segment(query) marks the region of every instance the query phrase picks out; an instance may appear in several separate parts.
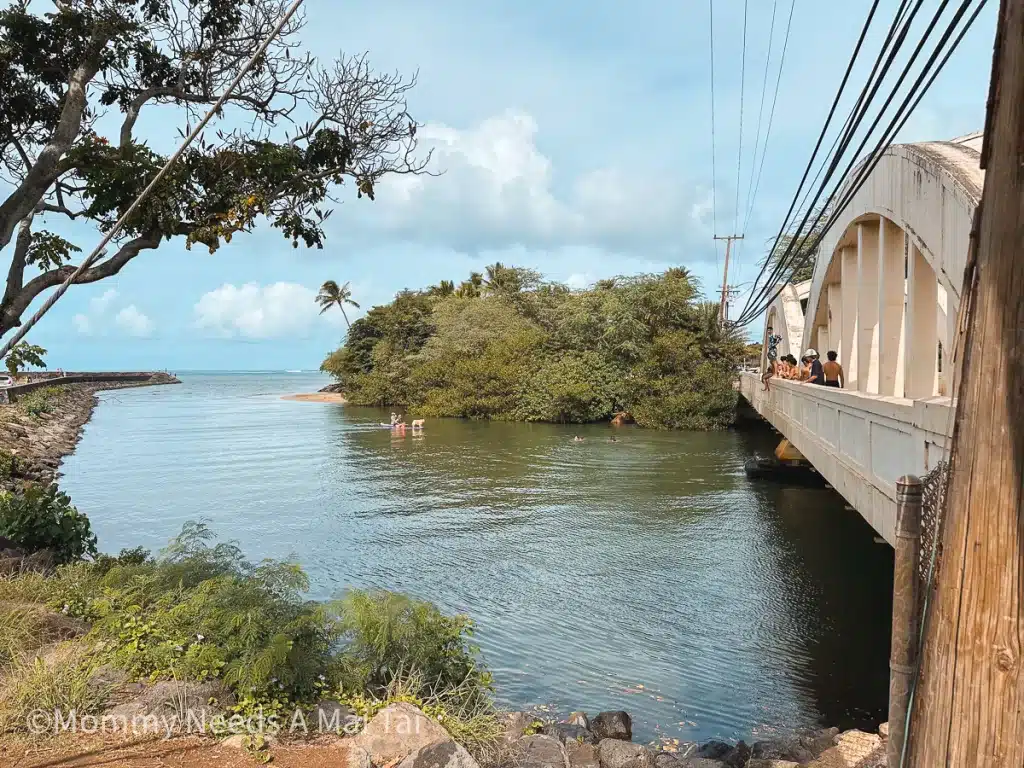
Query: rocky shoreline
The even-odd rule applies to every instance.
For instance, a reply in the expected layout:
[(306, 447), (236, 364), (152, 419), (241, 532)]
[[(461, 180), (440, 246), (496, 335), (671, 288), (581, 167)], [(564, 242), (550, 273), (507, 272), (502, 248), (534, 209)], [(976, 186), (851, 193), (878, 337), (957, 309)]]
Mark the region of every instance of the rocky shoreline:
[(51, 483), (57, 479), (61, 459), (73, 451), (98, 402), (97, 391), (180, 383), (177, 378), (165, 373), (154, 373), (147, 379), (60, 384), (58, 379), (53, 380), (52, 404), (49, 410), (32, 414), (24, 406), (25, 400), (41, 391), (37, 390), (12, 403), (0, 405), (0, 465), (0, 490), (16, 490), (26, 483)]

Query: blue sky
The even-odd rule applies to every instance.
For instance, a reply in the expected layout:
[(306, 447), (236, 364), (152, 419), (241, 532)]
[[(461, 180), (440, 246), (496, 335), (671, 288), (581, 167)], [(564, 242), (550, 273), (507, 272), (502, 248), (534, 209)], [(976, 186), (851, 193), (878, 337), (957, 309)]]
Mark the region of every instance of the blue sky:
[[(547, 276), (581, 286), (602, 277), (664, 269), (681, 263), (699, 275), (708, 291), (719, 285), (721, 252), (712, 242), (708, 4), (665, 0), (562, 0), (558, 3), (437, 0), (433, 3), (306, 0), (303, 44), (322, 60), (366, 50), (377, 69), (419, 72), (419, 83), (410, 96), (410, 112), (426, 126), (419, 135), (436, 149), (433, 168), (445, 174), (404, 185), (382, 184), (374, 203), (347, 193), (329, 223), (325, 250), (297, 250), (269, 228), (239, 238), (213, 255), (172, 241), (135, 259), (116, 278), (71, 289), (28, 337), (48, 349), (50, 366), (71, 369), (312, 369), (340, 341), (345, 327), (337, 312), (319, 317), (311, 299), (322, 280), (351, 281), (355, 298), (365, 309), (387, 301), (398, 290), (462, 277), (496, 260), (539, 269)], [(790, 201), (870, 4), (867, 0), (825, 3), (798, 0), (759, 191), (730, 282), (749, 282)], [(951, 138), (982, 127), (997, 4), (991, 3), (899, 138), (908, 141)], [(715, 0), (717, 215), (719, 235), (732, 228), (735, 206), (743, 0)], [(750, 1), (740, 197), (746, 202), (772, 2)], [(162, 109), (143, 114), (139, 133), (159, 149), (169, 149), (185, 115)], [(88, 251), (99, 238), (92, 228), (46, 222)], [(779, 0), (773, 69), (790, 0)], [(881, 18), (889, 22), (897, 2), (883, 0)], [(862, 84), (870, 62), (863, 61), (852, 82)]]

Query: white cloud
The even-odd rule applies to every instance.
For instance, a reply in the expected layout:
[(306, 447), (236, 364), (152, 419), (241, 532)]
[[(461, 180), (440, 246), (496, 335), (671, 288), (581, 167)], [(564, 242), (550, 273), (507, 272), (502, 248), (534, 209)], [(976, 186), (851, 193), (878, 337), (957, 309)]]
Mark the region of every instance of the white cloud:
[[(238, 336), (255, 339), (262, 339), (304, 335), (320, 318), (334, 326), (343, 325), (344, 321), (340, 312), (330, 311), (321, 316), (314, 300), (317, 292), (298, 283), (279, 282), (263, 286), (253, 282), (238, 286), (227, 284), (204, 294), (194, 306), (196, 327), (219, 336)], [(349, 310), (349, 319), (355, 316)]]
[(153, 329), (153, 323), (147, 316), (138, 310), (136, 306), (134, 304), (126, 306), (118, 312), (114, 320), (115, 325), (131, 336), (142, 337), (150, 335)]
[(92, 323), (87, 315), (80, 313), (73, 315), (72, 322), (76, 330), (81, 334), (88, 335), (92, 333)]
[(593, 281), (587, 274), (575, 273), (569, 276), (565, 281), (565, 284), (570, 288), (574, 290), (581, 290), (587, 287)]
[(90, 310), (92, 314), (97, 315), (105, 313), (113, 301), (117, 298), (118, 294), (117, 290), (111, 288), (106, 290), (103, 294), (90, 300)]
[(151, 335), (154, 329), (154, 323), (132, 303), (115, 312), (114, 305), (119, 296), (118, 290), (110, 288), (100, 295), (90, 299), (87, 311), (75, 314), (72, 318), (72, 325), (80, 335), (104, 335), (107, 330), (113, 329), (123, 334), (138, 337), (145, 337)]
[(552, 162), (537, 146), (538, 125), (530, 115), (511, 112), (484, 120), (466, 131), (433, 122), (418, 131), (423, 146), (434, 150), (431, 167), (444, 175), (391, 177), (382, 183), (381, 194), (366, 216), (372, 225), (397, 235), (466, 250), (496, 249), (519, 245), (537, 249), (579, 245), (631, 250), (658, 248), (680, 249), (695, 237), (706, 235), (699, 211), (705, 204), (706, 192), (692, 188), (669, 173), (654, 169), (601, 166), (560, 184)]

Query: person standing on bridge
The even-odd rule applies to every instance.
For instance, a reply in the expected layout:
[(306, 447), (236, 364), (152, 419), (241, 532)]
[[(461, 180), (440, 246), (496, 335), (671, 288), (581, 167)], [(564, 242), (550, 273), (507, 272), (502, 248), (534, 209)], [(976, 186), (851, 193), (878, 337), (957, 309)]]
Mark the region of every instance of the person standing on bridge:
[(845, 381), (845, 376), (842, 367), (837, 361), (837, 352), (828, 350), (827, 355), (828, 361), (823, 364), (824, 384), (826, 386), (837, 388), (842, 388)]
[(808, 349), (805, 354), (805, 360), (807, 364), (807, 373), (806, 382), (821, 385), (825, 385), (825, 377), (822, 364), (820, 361), (818, 353), (813, 349)]

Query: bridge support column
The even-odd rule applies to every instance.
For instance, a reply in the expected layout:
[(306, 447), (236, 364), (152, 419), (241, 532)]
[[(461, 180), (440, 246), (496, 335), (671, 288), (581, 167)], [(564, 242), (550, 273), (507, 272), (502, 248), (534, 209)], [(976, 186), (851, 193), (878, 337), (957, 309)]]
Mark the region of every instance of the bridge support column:
[(902, 361), (904, 328), (905, 266), (905, 248), (903, 231), (894, 223), (883, 217), (879, 232), (878, 283), (878, 393), (882, 395), (903, 397), (903, 378)]
[(934, 395), (937, 365), (938, 289), (936, 274), (916, 245), (911, 242), (908, 257), (907, 322), (907, 337), (905, 361), (905, 395), (910, 398), (926, 398)]
[(857, 384), (860, 391), (875, 394), (879, 393), (879, 316), (878, 312), (879, 238), (880, 225), (876, 222), (866, 222), (857, 224), (858, 289), (858, 300), (857, 304), (858, 368)]
[(841, 250), (841, 281), (843, 286), (842, 295), (842, 347), (846, 358), (839, 358), (847, 379), (843, 386), (848, 389), (857, 389), (859, 377), (858, 364), (858, 294), (860, 290), (858, 279), (858, 253), (856, 248), (846, 247)]
[(907, 474), (897, 480), (897, 522), (894, 571), (890, 666), (888, 762), (888, 766), (898, 767), (905, 739), (910, 689), (916, 659), (920, 622), (920, 521), (922, 505), (922, 480)]
[[(838, 358), (841, 364), (845, 365), (848, 357), (848, 352), (843, 339), (843, 310), (842, 285), (838, 283), (832, 283), (827, 286), (827, 300), (829, 324), (828, 333), (830, 349), (837, 352)], [(828, 350), (818, 349), (819, 353), (824, 355)]]

